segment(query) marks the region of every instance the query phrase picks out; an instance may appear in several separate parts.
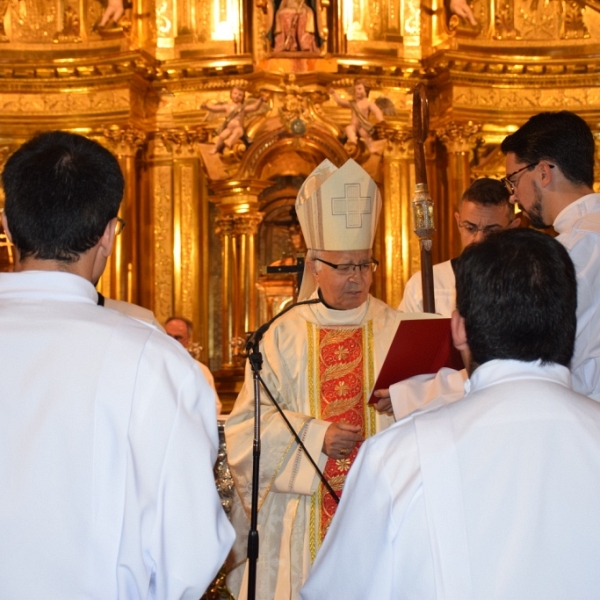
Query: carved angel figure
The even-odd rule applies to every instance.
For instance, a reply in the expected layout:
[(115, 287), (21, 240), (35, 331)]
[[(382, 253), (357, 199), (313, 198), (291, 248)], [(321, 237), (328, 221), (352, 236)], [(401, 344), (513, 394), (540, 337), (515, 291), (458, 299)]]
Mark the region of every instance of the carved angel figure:
[(368, 98), (370, 88), (367, 81), (362, 79), (356, 79), (354, 82), (354, 91), (353, 100), (343, 100), (332, 87), (329, 92), (336, 103), (340, 106), (350, 108), (352, 112), (351, 122), (345, 129), (348, 143), (356, 145), (359, 137), (363, 140), (369, 151), (373, 151), (373, 136), (375, 125), (371, 122), (370, 117), (373, 116), (377, 124), (384, 120), (383, 112), (376, 102), (370, 101)]
[(226, 118), (220, 127), (217, 132), (218, 136), (214, 147), (210, 153), (215, 154), (223, 150), (224, 146), (230, 149), (244, 136), (245, 131), (244, 124), (244, 119), (247, 113), (258, 110), (264, 101), (262, 97), (249, 104), (244, 104), (245, 96), (245, 90), (235, 85), (231, 90), (230, 94), (231, 102), (212, 105), (202, 104), (201, 108), (213, 113), (222, 112), (226, 113)]

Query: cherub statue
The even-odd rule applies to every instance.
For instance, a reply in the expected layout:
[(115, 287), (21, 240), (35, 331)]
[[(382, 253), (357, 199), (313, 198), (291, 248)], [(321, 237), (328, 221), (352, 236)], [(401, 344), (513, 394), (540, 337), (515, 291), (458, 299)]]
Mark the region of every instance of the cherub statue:
[(244, 120), (247, 113), (258, 110), (264, 101), (263, 96), (249, 104), (244, 104), (245, 92), (241, 87), (235, 86), (230, 91), (231, 103), (220, 103), (212, 106), (202, 103), (201, 108), (213, 113), (222, 112), (226, 113), (226, 117), (223, 123), (217, 131), (218, 138), (210, 154), (215, 154), (222, 151), (224, 147), (231, 149), (244, 135), (245, 131), (244, 124)]
[(369, 152), (373, 150), (373, 134), (375, 127), (369, 118), (372, 114), (377, 124), (384, 120), (382, 111), (376, 103), (368, 99), (370, 88), (366, 80), (360, 79), (354, 81), (354, 100), (343, 100), (332, 87), (329, 92), (336, 103), (340, 106), (352, 109), (352, 116), (350, 124), (345, 129), (348, 143), (356, 145), (359, 137), (363, 140)]

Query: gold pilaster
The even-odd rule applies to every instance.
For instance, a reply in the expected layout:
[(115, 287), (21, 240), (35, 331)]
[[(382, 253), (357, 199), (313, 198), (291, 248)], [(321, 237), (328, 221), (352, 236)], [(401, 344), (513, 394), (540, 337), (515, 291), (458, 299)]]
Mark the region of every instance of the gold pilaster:
[(384, 271), (385, 283), (385, 301), (392, 306), (398, 306), (402, 297), (404, 286), (411, 274), (420, 269), (418, 240), (412, 230), (411, 204), (414, 185), (414, 175), (411, 134), (406, 131), (398, 131), (393, 134), (384, 153), (383, 212), (385, 255)]
[[(116, 155), (124, 175), (125, 183), (124, 195), (118, 215), (128, 223), (121, 235), (116, 238), (114, 251), (111, 257), (107, 274), (110, 278), (109, 286), (111, 298), (138, 303), (139, 264), (137, 243), (139, 235), (138, 201), (137, 180), (135, 166), (135, 160), (137, 152), (144, 144), (146, 135), (143, 131), (132, 127), (121, 127), (114, 125), (104, 129), (103, 134), (108, 143), (109, 147)], [(102, 277), (104, 285), (106, 275)]]
[(448, 258), (459, 255), (462, 250), (460, 237), (455, 224), (454, 213), (458, 205), (461, 195), (471, 182), (471, 170), (470, 165), (474, 148), (479, 144), (481, 139), (478, 135), (482, 126), (471, 121), (462, 123), (453, 121), (444, 127), (437, 130), (436, 134), (447, 150), (448, 156), (448, 168), (447, 172), (448, 186), (447, 202), (436, 205), (439, 210), (438, 216), (440, 245), (450, 252)]

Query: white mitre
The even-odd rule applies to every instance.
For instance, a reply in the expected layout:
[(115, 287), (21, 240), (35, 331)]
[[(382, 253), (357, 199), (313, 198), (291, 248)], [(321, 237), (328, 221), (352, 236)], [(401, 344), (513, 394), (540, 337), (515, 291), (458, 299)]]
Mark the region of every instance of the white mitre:
[[(338, 251), (365, 250), (372, 248), (382, 203), (381, 196), (376, 184), (366, 171), (351, 158), (339, 170), (328, 160), (324, 160), (307, 178), (298, 193), (296, 201), (296, 211), (308, 250)], [(307, 299), (317, 287), (309, 269), (305, 268), (299, 300)]]

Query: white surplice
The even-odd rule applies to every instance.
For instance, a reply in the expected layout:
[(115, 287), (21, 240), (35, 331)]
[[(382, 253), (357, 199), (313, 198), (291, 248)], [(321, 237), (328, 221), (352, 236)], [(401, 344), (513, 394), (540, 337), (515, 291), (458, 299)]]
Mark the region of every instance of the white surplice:
[(345, 493), (301, 595), (302, 600), (454, 599), (459, 600), (498, 598), (508, 600), (597, 599), (600, 586), (600, 512), (596, 503), (600, 493), (600, 405), (572, 391), (570, 372), (563, 366), (495, 360), (478, 367), (467, 384), (466, 396), (458, 402), (415, 413), (364, 443), (347, 479)]
[(97, 294), (92, 284), (77, 275), (57, 272), (0, 273), (0, 362), (2, 366), (0, 406), (0, 479), (3, 483), (0, 506), (0, 596), (13, 600), (91, 598), (99, 599), (186, 598), (197, 600), (222, 565), (235, 535), (219, 502), (212, 471), (219, 445), (213, 392), (187, 352), (176, 342), (153, 328), (97, 304)]
[[(456, 300), (455, 277), (451, 261), (447, 261), (433, 265), (435, 312), (445, 317), (450, 317), (453, 311), (456, 307)], [(420, 270), (412, 276), (408, 281), (405, 287), (403, 297), (398, 310), (405, 312), (423, 312), (422, 282)]]
[(577, 333), (574, 355), (571, 364), (574, 390), (600, 401), (600, 194), (589, 194), (570, 204), (559, 213), (553, 224), (554, 228), (559, 234), (556, 239), (565, 246), (575, 266), (577, 277), (578, 296), (577, 309)]
[[(257, 578), (257, 598), (265, 600), (297, 598), (298, 591), (308, 571), (316, 548), (311, 535), (311, 504), (315, 501), (319, 480), (313, 467), (298, 448), (284, 422), (266, 395), (261, 392), (261, 446), (259, 510), (260, 545)], [(316, 418), (315, 407), (311, 405), (311, 383), (315, 375), (312, 364), (310, 328), (363, 326), (366, 333), (364, 390), (368, 394), (382, 365), (402, 315), (370, 295), (368, 301), (356, 309), (336, 310), (317, 304), (296, 307), (276, 321), (266, 333), (261, 344), (261, 350), (264, 361), (261, 376), (304, 442), (315, 461), (323, 468), (327, 458), (321, 451), (328, 421)], [(246, 598), (245, 563), (251, 488), (254, 402), (252, 373), (247, 365), (245, 382), (225, 427), (229, 465), (243, 503), (235, 502), (232, 516), (238, 535), (233, 555), (234, 570), (228, 577), (228, 586), (240, 598)], [(392, 417), (379, 414), (373, 407), (365, 407), (366, 434), (381, 430), (394, 422)]]

